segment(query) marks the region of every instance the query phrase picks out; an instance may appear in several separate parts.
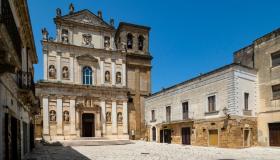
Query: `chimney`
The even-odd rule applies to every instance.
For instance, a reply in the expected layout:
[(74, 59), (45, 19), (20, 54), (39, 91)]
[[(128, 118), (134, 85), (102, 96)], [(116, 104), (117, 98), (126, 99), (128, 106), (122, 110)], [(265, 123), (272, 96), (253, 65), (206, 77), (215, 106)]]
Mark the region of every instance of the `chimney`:
[(102, 18), (102, 11), (99, 10), (98, 12), (98, 16), (101, 20)]
[(72, 2), (69, 7), (69, 13), (72, 14), (74, 13), (74, 6)]
[(114, 26), (114, 19), (112, 17), (110, 20), (110, 25), (113, 26)]

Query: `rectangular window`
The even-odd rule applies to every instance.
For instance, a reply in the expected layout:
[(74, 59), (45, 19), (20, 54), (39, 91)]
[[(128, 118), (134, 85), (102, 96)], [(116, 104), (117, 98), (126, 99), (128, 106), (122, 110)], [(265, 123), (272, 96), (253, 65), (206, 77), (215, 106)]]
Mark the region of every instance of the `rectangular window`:
[(272, 67), (279, 66), (280, 64), (280, 52), (276, 52), (278, 53), (271, 54), (272, 63)]
[(183, 117), (183, 120), (185, 120), (189, 118), (188, 111), (188, 102), (184, 102), (183, 104), (182, 102)]
[(215, 112), (216, 110), (216, 104), (215, 95), (213, 96), (208, 97), (208, 112)]
[(152, 117), (151, 121), (155, 121), (155, 110), (151, 110), (151, 117)]
[(166, 109), (166, 121), (169, 122), (171, 121), (171, 106), (167, 106)]
[(244, 93), (244, 110), (248, 110), (249, 97), (249, 93)]
[(280, 84), (272, 86), (273, 99), (276, 100), (276, 99), (280, 99)]

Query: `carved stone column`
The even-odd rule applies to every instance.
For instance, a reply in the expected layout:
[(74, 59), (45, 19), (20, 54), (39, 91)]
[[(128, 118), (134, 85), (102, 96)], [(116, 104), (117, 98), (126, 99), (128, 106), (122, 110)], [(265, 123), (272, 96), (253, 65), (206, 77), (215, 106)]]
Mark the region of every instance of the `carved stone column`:
[(79, 73), (78, 75), (78, 69), (79, 67), (77, 62), (77, 58), (76, 57), (72, 58), (74, 59), (74, 66), (73, 71), (74, 69), (74, 76), (73, 74), (74, 78), (73, 76), (74, 82), (76, 84), (78, 84), (78, 80), (79, 76), (78, 78)]
[(79, 111), (76, 110), (76, 133), (79, 137), (80, 135), (80, 115)]
[(101, 79), (100, 82), (102, 86), (104, 83), (104, 58), (100, 58), (100, 77)]
[(114, 99), (112, 102), (112, 133), (113, 135), (117, 135), (117, 107), (116, 102)]
[(123, 61), (122, 66), (122, 85), (125, 86), (126, 86), (126, 63), (127, 62)]
[(112, 65), (111, 63), (112, 67), (112, 85), (115, 85), (116, 83), (116, 79), (115, 66), (115, 59), (112, 59), (112, 63), (111, 61)]
[(48, 51), (46, 50), (44, 50), (43, 53), (44, 65), (43, 63), (44, 67), (44, 80), (47, 80), (48, 78), (48, 53), (47, 55)]
[(56, 108), (57, 122), (57, 135), (59, 136), (63, 134), (63, 128), (62, 124), (63, 120), (63, 112), (62, 101), (62, 97), (57, 97), (57, 104)]
[(128, 134), (128, 107), (127, 109), (128, 105), (127, 107), (127, 101), (123, 101), (123, 114), (122, 112), (123, 116), (123, 134)]
[(101, 108), (101, 116), (102, 130), (103, 135), (106, 135), (106, 107), (105, 100), (101, 100), (100, 104)]
[(70, 57), (69, 61), (70, 59), (70, 69), (69, 67), (70, 76), (69, 77), (71, 82), (74, 82), (74, 72), (75, 74), (74, 69), (74, 57), (73, 59), (74, 55), (71, 54)]
[(43, 135), (49, 135), (49, 110), (48, 101), (48, 97), (44, 97), (42, 98), (43, 100)]
[(98, 137), (101, 137), (101, 127), (100, 120), (100, 116), (101, 112), (100, 114), (100, 109), (98, 105), (98, 111), (96, 113), (96, 119), (95, 117), (96, 123), (96, 135), (94, 136)]
[(57, 81), (61, 81), (61, 52), (58, 52), (56, 57), (56, 61), (57, 65), (55, 66), (57, 66), (56, 71), (57, 69)]
[(72, 135), (76, 135), (76, 130), (75, 125), (76, 127), (75, 120), (75, 115), (76, 111), (75, 106), (75, 97), (71, 97), (70, 102), (70, 132)]

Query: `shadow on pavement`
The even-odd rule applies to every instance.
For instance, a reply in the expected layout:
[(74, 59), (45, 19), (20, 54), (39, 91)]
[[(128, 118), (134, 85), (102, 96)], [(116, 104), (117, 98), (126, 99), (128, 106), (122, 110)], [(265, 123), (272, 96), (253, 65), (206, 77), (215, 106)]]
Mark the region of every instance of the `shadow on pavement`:
[(24, 159), (27, 160), (90, 160), (90, 159), (72, 148), (73, 147), (67, 146), (63, 146), (61, 143), (57, 142), (53, 143), (39, 142), (41, 143), (36, 143), (36, 147), (34, 148), (32, 152), (27, 154)]

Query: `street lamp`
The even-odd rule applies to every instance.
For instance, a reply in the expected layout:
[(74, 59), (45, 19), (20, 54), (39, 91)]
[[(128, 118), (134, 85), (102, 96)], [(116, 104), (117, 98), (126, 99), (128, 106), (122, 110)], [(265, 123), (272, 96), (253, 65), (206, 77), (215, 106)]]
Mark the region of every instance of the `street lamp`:
[(229, 111), (227, 107), (224, 107), (223, 110), (224, 115), (227, 116), (228, 119), (230, 115), (229, 115), (228, 111)]

